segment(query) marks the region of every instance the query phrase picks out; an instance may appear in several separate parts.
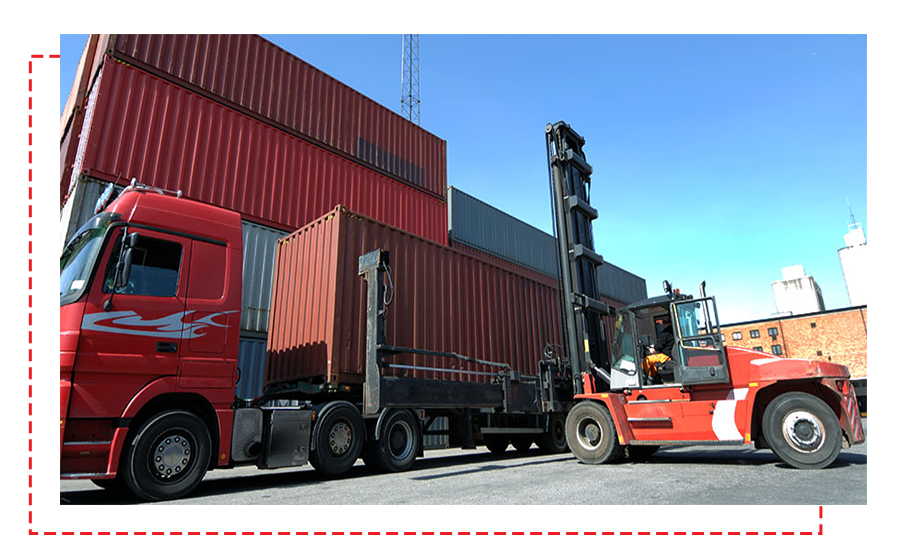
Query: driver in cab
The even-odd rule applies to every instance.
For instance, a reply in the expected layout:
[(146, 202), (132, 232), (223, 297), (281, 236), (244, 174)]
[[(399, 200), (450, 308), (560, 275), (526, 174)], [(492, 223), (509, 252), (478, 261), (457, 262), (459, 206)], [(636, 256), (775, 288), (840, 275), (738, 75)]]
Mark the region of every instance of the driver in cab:
[(649, 347), (649, 355), (643, 359), (642, 367), (652, 382), (656, 382), (658, 374), (658, 367), (667, 361), (671, 359), (672, 350), (675, 342), (671, 323), (670, 316), (665, 315), (656, 318), (655, 322), (658, 336), (657, 341)]

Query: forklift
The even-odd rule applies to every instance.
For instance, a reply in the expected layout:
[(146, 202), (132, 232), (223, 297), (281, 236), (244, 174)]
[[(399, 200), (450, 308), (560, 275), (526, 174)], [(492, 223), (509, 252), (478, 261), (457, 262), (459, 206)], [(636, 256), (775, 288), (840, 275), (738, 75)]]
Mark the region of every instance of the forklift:
[[(865, 441), (857, 400), (847, 367), (827, 362), (784, 358), (753, 350), (724, 346), (714, 297), (706, 295), (704, 281), (697, 299), (663, 282), (664, 295), (639, 301), (617, 310), (600, 300), (599, 267), (604, 261), (594, 248), (592, 222), (599, 215), (590, 203), (590, 177), (592, 170), (583, 151), (585, 140), (563, 121), (545, 126), (555, 232), (558, 244), (561, 312), (567, 357), (562, 352), (550, 363), (558, 373), (571, 377), (575, 401), (565, 420), (565, 434), (570, 449), (581, 463), (598, 464), (615, 461), (625, 455), (632, 459), (646, 458), (665, 445), (753, 445), (758, 449), (771, 449), (780, 460), (795, 468), (823, 468), (831, 465), (842, 449)], [(652, 355), (666, 332), (671, 348), (664, 358)], [(604, 322), (614, 322), (610, 331)]]

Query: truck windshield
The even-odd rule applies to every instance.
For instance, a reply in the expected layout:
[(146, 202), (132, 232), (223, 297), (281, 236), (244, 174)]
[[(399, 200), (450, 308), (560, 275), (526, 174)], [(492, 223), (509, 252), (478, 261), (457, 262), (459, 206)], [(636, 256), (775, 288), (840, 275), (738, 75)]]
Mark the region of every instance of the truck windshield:
[(118, 215), (110, 213), (101, 213), (90, 220), (78, 231), (62, 252), (60, 260), (60, 306), (65, 305), (76, 301), (85, 290), (98, 255), (103, 244), (105, 235), (110, 223), (118, 219)]

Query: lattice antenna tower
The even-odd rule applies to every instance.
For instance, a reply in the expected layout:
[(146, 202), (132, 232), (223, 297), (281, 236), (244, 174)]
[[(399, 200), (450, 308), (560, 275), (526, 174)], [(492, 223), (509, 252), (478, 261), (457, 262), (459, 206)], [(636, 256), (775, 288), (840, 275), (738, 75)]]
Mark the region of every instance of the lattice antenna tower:
[(417, 125), (420, 125), (420, 103), (419, 70), (419, 34), (403, 34), (402, 84), (402, 115)]

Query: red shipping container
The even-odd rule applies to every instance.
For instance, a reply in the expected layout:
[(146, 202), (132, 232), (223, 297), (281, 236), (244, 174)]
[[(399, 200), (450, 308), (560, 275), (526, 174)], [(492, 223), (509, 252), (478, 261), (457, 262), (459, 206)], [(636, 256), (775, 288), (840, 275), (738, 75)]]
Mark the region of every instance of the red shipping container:
[(141, 68), (177, 81), (183, 86), (202, 93), (245, 113), (250, 113), (284, 129), (361, 160), (405, 182), (441, 198), (446, 197), (446, 142), (277, 46), (257, 35), (105, 35), (102, 40), (114, 57)]
[(135, 177), (139, 182), (171, 190), (181, 190), (186, 197), (237, 211), (246, 219), (291, 231), (303, 226), (339, 204), (437, 242), (447, 243), (446, 202), (321, 148), (138, 69), (107, 59), (102, 69), (81, 169), (83, 173), (99, 179), (127, 183)]
[[(266, 383), (302, 380), (335, 384), (361, 383), (364, 379), (366, 323), (366, 282), (358, 274), (358, 257), (375, 249), (389, 250), (394, 297), (388, 308), (385, 327), (386, 341), (395, 346), (459, 353), (474, 358), (508, 364), (527, 375), (536, 375), (545, 344), (559, 344), (558, 291), (542, 282), (372, 220), (339, 208), (281, 240), (278, 247), (268, 342)], [(392, 363), (432, 368), (484, 371), (496, 370), (440, 357), (403, 355), (389, 358)], [(438, 370), (391, 369), (387, 375), (437, 379), (488, 382), (489, 376), (452, 373)]]

